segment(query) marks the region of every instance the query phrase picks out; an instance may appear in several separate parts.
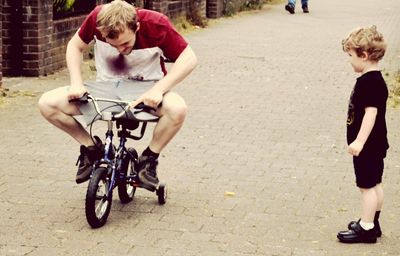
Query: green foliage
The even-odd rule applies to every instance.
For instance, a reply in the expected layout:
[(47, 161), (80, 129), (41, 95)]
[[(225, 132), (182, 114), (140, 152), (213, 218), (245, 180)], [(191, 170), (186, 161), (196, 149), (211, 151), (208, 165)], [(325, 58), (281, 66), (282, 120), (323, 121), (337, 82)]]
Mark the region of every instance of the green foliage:
[(238, 10), (238, 9), (235, 5), (234, 1), (229, 0), (225, 0), (223, 1), (224, 5), (224, 15), (227, 16), (232, 16), (236, 14)]
[(76, 0), (53, 0), (53, 6), (55, 7), (54, 9), (59, 12), (64, 12), (73, 10), (73, 6)]
[(172, 20), (173, 23), (176, 29), (179, 33), (183, 33), (188, 31), (192, 29), (193, 27), (193, 26), (185, 16), (180, 16), (173, 19)]
[(258, 10), (262, 8), (263, 4), (267, 3), (266, 2), (265, 0), (246, 0), (241, 7), (242, 8), (238, 11), (253, 10)]
[(267, 3), (273, 3), (277, 0), (223, 0), (224, 8), (224, 15), (227, 16), (232, 16), (242, 11), (257, 10), (258, 10), (262, 9), (263, 5)]
[(202, 27), (206, 27), (208, 22), (206, 17), (201, 15), (201, 0), (189, 0), (189, 10), (187, 16), (188, 21), (192, 24), (196, 26)]

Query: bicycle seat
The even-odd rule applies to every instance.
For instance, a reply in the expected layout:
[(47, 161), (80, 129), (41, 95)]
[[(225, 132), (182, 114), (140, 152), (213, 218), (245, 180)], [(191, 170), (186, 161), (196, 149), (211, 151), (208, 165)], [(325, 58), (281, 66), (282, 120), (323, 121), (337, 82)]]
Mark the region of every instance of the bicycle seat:
[(134, 110), (133, 109), (133, 113), (134, 119), (135, 119), (139, 121), (152, 122), (158, 121), (159, 119), (159, 117), (143, 110), (138, 110), (140, 111)]
[[(134, 121), (145, 122), (155, 122), (159, 120), (159, 117), (148, 112), (150, 110), (147, 108), (142, 108), (136, 109), (136, 108), (124, 112), (122, 116), (120, 117), (115, 118), (116, 120), (121, 119), (125, 119)], [(117, 112), (113, 112), (113, 114), (118, 114)]]
[(116, 120), (116, 124), (117, 128), (120, 128), (122, 125), (122, 128), (124, 128), (128, 130), (134, 130), (138, 128), (139, 126), (139, 121), (137, 120), (129, 119), (125, 118), (121, 118)]

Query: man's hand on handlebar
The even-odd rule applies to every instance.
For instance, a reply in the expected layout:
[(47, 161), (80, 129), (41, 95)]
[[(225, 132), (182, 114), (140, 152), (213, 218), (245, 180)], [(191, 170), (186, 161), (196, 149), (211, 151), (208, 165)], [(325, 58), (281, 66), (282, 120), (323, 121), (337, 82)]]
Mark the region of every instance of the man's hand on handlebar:
[(85, 87), (83, 85), (82, 87), (70, 86), (69, 92), (68, 97), (67, 95), (69, 101), (74, 100), (72, 99), (77, 99), (81, 97), (85, 94), (87, 93), (87, 91)]
[(139, 98), (134, 101), (133, 101), (128, 105), (132, 108), (138, 108), (137, 106), (141, 103), (142, 103), (146, 106), (151, 108), (155, 110), (159, 107), (161, 103), (163, 98), (163, 95), (159, 90), (151, 89), (145, 93), (139, 97)]

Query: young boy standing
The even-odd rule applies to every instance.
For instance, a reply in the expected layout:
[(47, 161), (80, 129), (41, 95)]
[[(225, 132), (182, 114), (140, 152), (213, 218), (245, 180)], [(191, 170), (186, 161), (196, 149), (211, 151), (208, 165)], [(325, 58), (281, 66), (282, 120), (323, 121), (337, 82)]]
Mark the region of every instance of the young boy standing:
[(362, 74), (357, 80), (350, 97), (347, 122), (347, 133), (348, 153), (352, 155), (356, 179), (356, 184), (361, 191), (362, 213), (360, 220), (350, 222), (347, 231), (342, 231), (337, 234), (339, 241), (345, 243), (376, 243), (377, 237), (381, 237), (381, 231), (379, 223), (379, 217), (383, 202), (383, 190), (381, 185), (384, 166), (383, 160), (386, 156), (386, 152), (389, 147), (387, 137), (387, 131), (385, 118), (386, 108), (386, 103), (388, 96), (388, 90), (386, 84), (378, 67), (378, 63), (385, 54), (386, 47), (386, 43), (381, 33), (377, 32), (376, 25), (368, 28), (360, 28), (351, 33), (347, 38), (342, 41), (343, 50), (349, 55), (349, 60), (355, 72)]

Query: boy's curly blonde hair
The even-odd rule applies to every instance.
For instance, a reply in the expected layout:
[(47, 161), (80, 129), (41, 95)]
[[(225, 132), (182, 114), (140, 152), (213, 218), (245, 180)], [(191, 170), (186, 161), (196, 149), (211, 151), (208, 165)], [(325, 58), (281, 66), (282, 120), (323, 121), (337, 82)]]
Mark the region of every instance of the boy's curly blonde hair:
[(136, 10), (134, 6), (122, 0), (115, 0), (110, 3), (104, 5), (99, 13), (97, 17), (97, 29), (99, 30), (103, 37), (111, 39), (117, 39), (121, 33), (123, 33), (127, 29), (131, 29), (134, 33), (137, 28), (137, 15)]
[(385, 53), (387, 45), (381, 33), (377, 31), (377, 29), (375, 25), (368, 28), (360, 28), (350, 33), (348, 37), (342, 41), (342, 45), (343, 51), (348, 52), (351, 50), (355, 51), (358, 57), (362, 57), (364, 54), (364, 52), (368, 53), (368, 60), (373, 61), (378, 61), (382, 59)]

